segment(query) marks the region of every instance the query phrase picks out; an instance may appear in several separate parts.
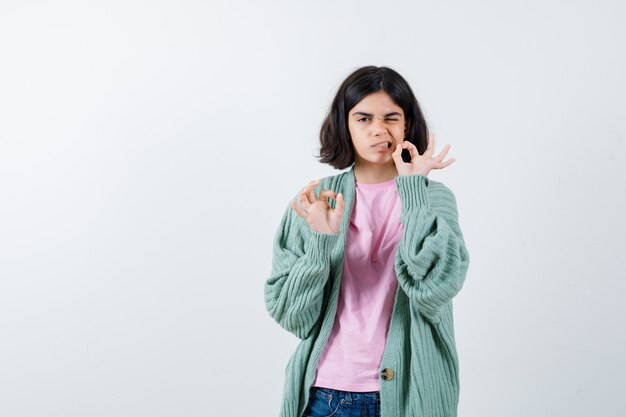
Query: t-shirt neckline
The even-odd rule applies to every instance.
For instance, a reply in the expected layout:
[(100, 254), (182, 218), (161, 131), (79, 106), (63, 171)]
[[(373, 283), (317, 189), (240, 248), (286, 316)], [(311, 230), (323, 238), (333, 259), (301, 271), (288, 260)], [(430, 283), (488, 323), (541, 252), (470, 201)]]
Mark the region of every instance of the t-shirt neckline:
[(355, 185), (359, 188), (371, 189), (376, 188), (385, 188), (395, 184), (395, 178), (382, 182), (378, 183), (363, 183), (356, 181), (355, 180)]

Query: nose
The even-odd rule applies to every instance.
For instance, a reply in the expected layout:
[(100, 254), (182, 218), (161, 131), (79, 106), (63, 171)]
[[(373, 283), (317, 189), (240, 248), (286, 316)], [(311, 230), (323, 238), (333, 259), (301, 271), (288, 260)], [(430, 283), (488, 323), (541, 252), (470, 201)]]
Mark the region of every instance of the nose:
[(380, 118), (374, 118), (376, 117), (372, 118), (372, 125), (371, 123), (372, 130), (375, 136), (383, 136), (386, 134), (388, 134), (387, 125), (384, 119)]

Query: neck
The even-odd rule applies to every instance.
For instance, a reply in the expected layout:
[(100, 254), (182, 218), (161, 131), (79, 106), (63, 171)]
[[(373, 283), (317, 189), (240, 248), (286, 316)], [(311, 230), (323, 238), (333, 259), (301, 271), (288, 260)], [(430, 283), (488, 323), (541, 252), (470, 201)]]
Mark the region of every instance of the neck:
[(398, 174), (395, 164), (388, 164), (384, 165), (378, 164), (369, 164), (355, 163), (354, 168), (354, 172), (355, 180), (360, 183), (374, 184), (388, 181), (394, 179)]

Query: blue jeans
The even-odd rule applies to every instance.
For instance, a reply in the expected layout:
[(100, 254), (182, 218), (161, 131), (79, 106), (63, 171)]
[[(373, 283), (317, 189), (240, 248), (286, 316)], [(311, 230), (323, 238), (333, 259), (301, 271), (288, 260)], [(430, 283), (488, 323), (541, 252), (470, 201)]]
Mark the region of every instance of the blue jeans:
[(380, 398), (379, 391), (369, 392), (351, 392), (319, 387), (311, 387), (309, 397), (309, 401), (305, 410), (303, 417), (380, 417)]

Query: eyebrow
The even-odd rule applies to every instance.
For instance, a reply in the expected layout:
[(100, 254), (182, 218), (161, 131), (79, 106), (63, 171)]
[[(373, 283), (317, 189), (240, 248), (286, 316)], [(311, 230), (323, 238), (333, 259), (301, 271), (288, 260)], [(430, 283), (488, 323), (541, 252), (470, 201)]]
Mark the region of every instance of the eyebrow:
[[(356, 112), (351, 115), (353, 116), (358, 116), (360, 115), (368, 117), (373, 117), (373, 114), (364, 112)], [(385, 117), (394, 116), (402, 116), (401, 113), (397, 112), (391, 112), (386, 114), (385, 113)]]

